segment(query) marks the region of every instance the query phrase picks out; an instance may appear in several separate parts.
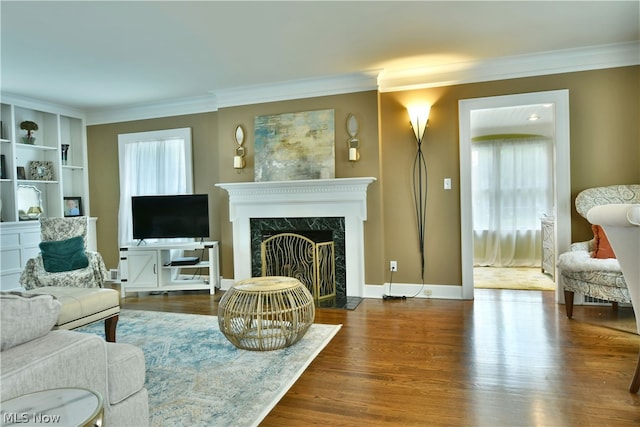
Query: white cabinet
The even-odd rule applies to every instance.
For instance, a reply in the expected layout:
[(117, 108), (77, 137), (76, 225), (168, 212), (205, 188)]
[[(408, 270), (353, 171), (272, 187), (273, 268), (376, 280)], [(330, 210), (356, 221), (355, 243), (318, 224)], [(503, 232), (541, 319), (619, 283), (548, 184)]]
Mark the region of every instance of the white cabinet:
[[(42, 215), (48, 217), (60, 217), (64, 215), (64, 197), (81, 198), (82, 215), (89, 215), (88, 182), (86, 148), (86, 129), (83, 115), (74, 111), (30, 100), (24, 100), (3, 96), (3, 101), (0, 105), (1, 129), (0, 148), (2, 173), (0, 177), (0, 217), (3, 222), (15, 222), (25, 219), (26, 211), (32, 206), (27, 206), (25, 201), (19, 197), (20, 189), (26, 186), (34, 190), (41, 202)], [(32, 132), (35, 139), (31, 144), (25, 138), (27, 132), (19, 126), (26, 121), (36, 123), (39, 130)]]
[[(216, 288), (220, 288), (219, 263), (219, 249), (217, 240), (212, 242), (174, 243), (153, 244), (142, 246), (127, 246), (120, 248), (120, 262), (121, 294), (124, 299), (126, 292), (192, 290), (206, 289), (213, 295)], [(180, 266), (172, 265), (173, 254), (178, 253), (182, 254), (183, 251), (195, 252), (200, 260), (197, 264)]]
[(546, 217), (541, 220), (541, 232), (542, 254), (542, 272), (550, 275), (552, 279), (555, 279), (555, 222), (553, 217)]
[(35, 222), (26, 222), (22, 223), (4, 223), (0, 224), (0, 264), (1, 268), (0, 279), (0, 288), (3, 291), (20, 289), (19, 279), (20, 275), (26, 264), (27, 260), (35, 256), (39, 253), (40, 233), (39, 223)]
[(121, 279), (132, 287), (141, 288), (154, 288), (158, 287), (158, 270), (159, 266), (158, 257), (158, 251), (154, 250), (145, 250), (139, 251), (131, 250), (126, 255), (126, 278)]

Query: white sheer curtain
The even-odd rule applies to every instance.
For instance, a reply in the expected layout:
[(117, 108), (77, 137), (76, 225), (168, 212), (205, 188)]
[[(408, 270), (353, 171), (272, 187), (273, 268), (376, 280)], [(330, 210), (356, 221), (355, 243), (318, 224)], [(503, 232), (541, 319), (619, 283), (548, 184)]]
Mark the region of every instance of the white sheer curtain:
[(477, 141), (472, 143), (472, 187), (474, 238), (474, 265), (479, 266), (511, 267), (516, 266), (540, 266), (541, 261), (540, 222), (541, 217), (551, 213), (553, 202), (552, 174), (551, 163), (552, 145), (549, 139), (541, 137), (508, 137)]
[(119, 135), (120, 190), (119, 213), (118, 219), (119, 231), (119, 246), (133, 244), (131, 201), (132, 196), (172, 194), (187, 194), (192, 193), (191, 153), (190, 128), (165, 131)]

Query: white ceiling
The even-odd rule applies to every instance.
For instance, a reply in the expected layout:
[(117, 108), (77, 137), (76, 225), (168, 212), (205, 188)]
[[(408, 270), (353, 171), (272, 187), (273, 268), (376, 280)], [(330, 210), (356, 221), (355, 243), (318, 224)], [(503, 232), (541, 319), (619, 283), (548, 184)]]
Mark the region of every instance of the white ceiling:
[(555, 137), (555, 108), (553, 104), (531, 104), (507, 107), (472, 110), (470, 118), (471, 137), (499, 134), (523, 133), (540, 135), (551, 138)]
[(70, 1), (2, 1), (0, 5), (1, 21), (1, 83), (3, 92), (38, 99), (87, 111), (155, 103), (214, 94), (227, 90), (360, 73), (375, 74), (379, 86), (391, 91), (407, 82), (418, 84), (430, 73), (444, 75), (467, 64), (475, 64), (507, 57), (519, 58), (540, 53), (638, 41), (640, 37), (639, 1), (533, 1), (471, 2), (455, 1), (376, 1), (339, 2), (319, 1), (292, 2), (150, 1)]

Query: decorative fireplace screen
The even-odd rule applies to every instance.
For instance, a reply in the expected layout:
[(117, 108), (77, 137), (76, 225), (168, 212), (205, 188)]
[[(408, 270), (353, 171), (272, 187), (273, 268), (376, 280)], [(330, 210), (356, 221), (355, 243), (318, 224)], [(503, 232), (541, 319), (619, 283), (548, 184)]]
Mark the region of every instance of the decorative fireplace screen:
[(315, 242), (311, 239), (296, 233), (280, 233), (265, 239), (261, 244), (262, 276), (281, 276), (294, 277), (304, 284), (312, 294), (317, 305), (323, 302), (335, 299), (336, 293), (334, 241), (320, 242)]

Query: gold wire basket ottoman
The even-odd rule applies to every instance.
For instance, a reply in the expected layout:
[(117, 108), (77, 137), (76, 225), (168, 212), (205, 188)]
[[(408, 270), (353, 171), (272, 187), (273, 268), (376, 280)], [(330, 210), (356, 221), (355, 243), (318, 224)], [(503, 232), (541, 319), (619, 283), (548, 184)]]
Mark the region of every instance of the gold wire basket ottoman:
[(269, 276), (265, 277), (256, 277), (237, 282), (224, 294), (219, 303), (218, 314), (219, 329), (232, 344), (241, 349), (263, 351), (285, 348), (301, 339), (313, 322), (315, 315), (315, 308), (312, 295), (300, 281), (292, 277)]

